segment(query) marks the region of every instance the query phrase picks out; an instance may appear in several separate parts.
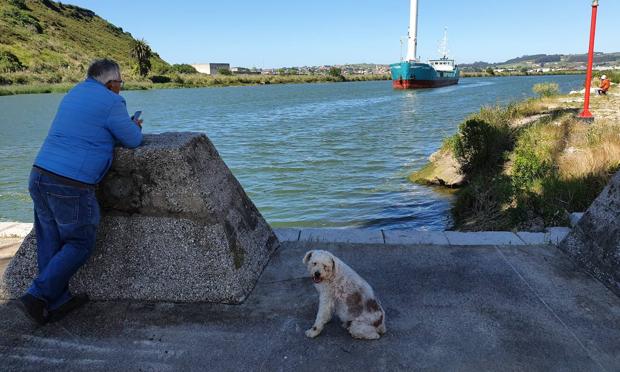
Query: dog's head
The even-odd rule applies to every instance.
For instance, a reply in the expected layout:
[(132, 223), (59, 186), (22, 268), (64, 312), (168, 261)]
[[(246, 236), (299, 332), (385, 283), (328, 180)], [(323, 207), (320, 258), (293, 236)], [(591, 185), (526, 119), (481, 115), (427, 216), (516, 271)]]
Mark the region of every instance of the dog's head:
[(303, 263), (306, 264), (309, 273), (316, 284), (320, 283), (323, 281), (329, 281), (333, 279), (336, 269), (336, 261), (333, 255), (329, 252), (321, 250), (311, 250), (306, 253), (303, 259)]

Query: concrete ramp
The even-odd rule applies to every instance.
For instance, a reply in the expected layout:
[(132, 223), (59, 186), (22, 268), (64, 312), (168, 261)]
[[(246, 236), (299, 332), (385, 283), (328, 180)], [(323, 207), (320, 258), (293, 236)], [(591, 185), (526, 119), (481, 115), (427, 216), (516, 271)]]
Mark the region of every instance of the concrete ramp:
[[(123, 302), (94, 302), (59, 323), (35, 329), (11, 303), (0, 304), (0, 365), (7, 370), (67, 370), (109, 371), (114, 370), (197, 371), (414, 371), (421, 370), (444, 371), (617, 371), (620, 364), (620, 299), (590, 275), (579, 271), (567, 257), (553, 245), (527, 246), (458, 246), (400, 245), (303, 242), (285, 242), (274, 255), (251, 295), (242, 305)], [(308, 339), (303, 332), (313, 324), (318, 304), (318, 295), (301, 261), (305, 251), (312, 248), (332, 251), (350, 265), (372, 285), (386, 312), (387, 334), (378, 341), (355, 341), (337, 320), (331, 321), (317, 339)]]

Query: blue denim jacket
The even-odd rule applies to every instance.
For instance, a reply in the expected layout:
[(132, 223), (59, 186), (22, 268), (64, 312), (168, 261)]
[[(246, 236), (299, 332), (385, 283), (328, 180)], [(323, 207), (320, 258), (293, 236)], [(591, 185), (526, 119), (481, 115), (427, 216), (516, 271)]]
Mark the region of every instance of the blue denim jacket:
[(35, 160), (34, 165), (59, 175), (89, 184), (99, 183), (110, 167), (112, 160), (114, 147), (117, 141), (125, 147), (134, 148), (140, 145), (142, 141), (142, 134), (140, 128), (131, 120), (126, 108), (126, 103), (123, 97), (109, 90), (101, 83), (96, 80), (89, 78), (74, 87), (62, 100), (48, 134)]

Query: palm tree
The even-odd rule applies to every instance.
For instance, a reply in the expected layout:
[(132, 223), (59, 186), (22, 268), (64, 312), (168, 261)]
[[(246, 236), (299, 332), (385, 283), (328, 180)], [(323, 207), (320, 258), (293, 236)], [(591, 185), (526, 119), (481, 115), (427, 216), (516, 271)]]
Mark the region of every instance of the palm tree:
[(139, 74), (143, 77), (147, 75), (151, 68), (151, 64), (150, 59), (153, 55), (152, 51), (150, 47), (144, 39), (140, 39), (138, 40), (134, 40), (131, 51), (131, 57), (135, 59), (138, 65), (138, 70)]

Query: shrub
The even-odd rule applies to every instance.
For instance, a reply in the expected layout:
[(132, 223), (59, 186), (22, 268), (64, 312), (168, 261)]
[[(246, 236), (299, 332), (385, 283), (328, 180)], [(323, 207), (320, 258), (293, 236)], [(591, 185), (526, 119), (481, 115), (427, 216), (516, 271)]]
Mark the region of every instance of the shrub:
[(544, 178), (551, 175), (553, 170), (552, 160), (543, 156), (536, 151), (536, 147), (527, 147), (523, 146), (516, 149), (513, 165), (513, 181), (516, 186), (520, 188), (525, 188), (532, 184), (535, 180)]
[(46, 74), (42, 76), (42, 79), (44, 83), (52, 84), (56, 84), (62, 82), (62, 76), (58, 75), (59, 74), (49, 73), (51, 74)]
[(171, 71), (181, 74), (189, 74), (198, 73), (198, 72), (195, 68), (188, 64), (175, 64), (171, 66)]
[(480, 173), (487, 173), (495, 171), (498, 165), (502, 164), (504, 160), (504, 153), (511, 149), (513, 143), (511, 131), (507, 124), (494, 125), (478, 118), (470, 118), (459, 126), (459, 132), (457, 138), (453, 141), (454, 154), (456, 158), (460, 163), (462, 172), (469, 176)]
[(167, 76), (159, 75), (155, 75), (148, 78), (155, 84), (162, 83), (167, 83), (171, 82), (171, 78)]
[(549, 97), (557, 95), (560, 93), (559, 86), (557, 83), (538, 83), (540, 84), (535, 84), (532, 89), (535, 94), (542, 98), (543, 97)]
[(26, 6), (25, 0), (9, 0), (9, 3), (18, 8), (22, 10), (30, 10), (27, 5)]
[(22, 26), (30, 30), (39, 34), (43, 33), (43, 28), (39, 23), (38, 19), (17, 9), (12, 9), (14, 10), (5, 11), (3, 16), (13, 24), (15, 25)]
[(13, 54), (7, 51), (0, 51), (0, 73), (7, 73), (19, 71), (24, 69), (24, 67), (18, 58)]
[(328, 75), (337, 78), (342, 76), (342, 69), (335, 67), (331, 67), (329, 70)]
[(220, 68), (222, 69), (218, 69), (217, 72), (218, 74), (226, 76), (231, 76), (232, 74), (232, 73), (229, 69), (225, 68)]
[(24, 84), (28, 84), (30, 80), (29, 79), (27, 76), (23, 75), (18, 75), (13, 77), (13, 83), (16, 84), (22, 85)]
[(605, 71), (600, 75), (604, 75), (603, 74), (607, 76), (609, 80), (615, 83), (620, 83), (620, 71), (616, 70), (608, 70), (610, 71)]
[(457, 198), (452, 209), (452, 214), (456, 228), (466, 230), (476, 230), (480, 231), (491, 230), (509, 230), (511, 223), (511, 215), (504, 212), (506, 205), (510, 203), (513, 192), (511, 183), (509, 177), (500, 174), (491, 177), (485, 176), (480, 177), (476, 176), (469, 182), (467, 186), (457, 191)]
[(48, 8), (56, 12), (60, 12), (61, 11), (56, 5), (53, 1), (49, 0), (41, 0), (41, 3)]

